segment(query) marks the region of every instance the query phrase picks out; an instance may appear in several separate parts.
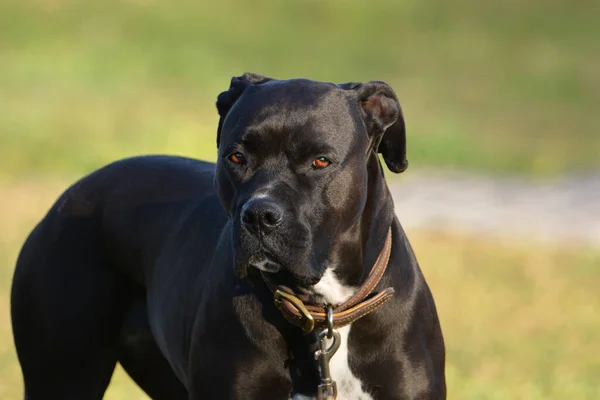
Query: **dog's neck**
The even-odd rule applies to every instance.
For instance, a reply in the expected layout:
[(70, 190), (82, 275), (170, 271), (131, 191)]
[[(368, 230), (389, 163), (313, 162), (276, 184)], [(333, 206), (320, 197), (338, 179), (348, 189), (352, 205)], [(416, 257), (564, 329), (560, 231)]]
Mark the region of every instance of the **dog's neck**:
[(392, 197), (385, 182), (383, 170), (377, 156), (374, 152), (369, 158), (368, 167), (368, 177), (367, 198), (363, 213), (356, 225), (346, 232), (340, 235), (340, 239), (333, 250), (331, 265), (326, 272), (325, 279), (335, 273), (336, 280), (342, 285), (337, 290), (341, 298), (348, 297), (349, 290), (344, 288), (359, 287), (368, 276), (384, 244), (389, 229), (394, 219), (394, 209)]

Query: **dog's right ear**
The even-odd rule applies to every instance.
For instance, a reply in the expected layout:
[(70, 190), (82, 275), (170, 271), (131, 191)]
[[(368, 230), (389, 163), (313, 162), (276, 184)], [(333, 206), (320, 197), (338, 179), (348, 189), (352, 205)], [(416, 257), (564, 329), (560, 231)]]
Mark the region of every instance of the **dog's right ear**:
[(365, 83), (350, 82), (337, 85), (342, 89), (356, 92), (358, 102), (365, 126), (374, 143), (374, 150), (382, 155), (387, 166), (392, 172), (401, 173), (407, 168), (408, 164), (406, 157), (406, 132), (404, 119), (400, 105), (394, 90), (386, 83), (379, 81), (372, 81)]
[(229, 111), (247, 87), (251, 85), (259, 85), (274, 79), (252, 73), (246, 73), (241, 76), (232, 78), (229, 89), (220, 94), (217, 99), (216, 106), (220, 117), (217, 129), (217, 148), (219, 147), (220, 141), (221, 131), (225, 118)]

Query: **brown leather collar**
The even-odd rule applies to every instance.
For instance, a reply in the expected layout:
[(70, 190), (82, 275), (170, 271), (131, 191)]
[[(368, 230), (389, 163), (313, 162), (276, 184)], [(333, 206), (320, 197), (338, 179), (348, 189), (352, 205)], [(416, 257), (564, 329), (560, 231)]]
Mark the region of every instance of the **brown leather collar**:
[[(387, 288), (374, 295), (370, 296), (384, 274), (390, 257), (392, 242), (391, 227), (384, 245), (368, 277), (355, 294), (343, 303), (333, 308), (333, 328), (337, 329), (350, 324), (360, 318), (375, 310), (391, 298), (395, 290), (391, 287)], [(327, 306), (305, 305), (299, 298), (273, 283), (266, 275), (262, 274), (264, 281), (274, 294), (274, 300), (275, 304), (289, 322), (301, 328), (307, 333), (312, 331), (316, 328), (327, 329)]]

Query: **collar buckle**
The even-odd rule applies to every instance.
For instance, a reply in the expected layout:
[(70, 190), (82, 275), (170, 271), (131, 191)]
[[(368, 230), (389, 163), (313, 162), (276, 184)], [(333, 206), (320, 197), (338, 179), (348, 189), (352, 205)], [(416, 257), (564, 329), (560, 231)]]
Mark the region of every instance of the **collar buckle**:
[(295, 296), (278, 289), (274, 292), (274, 302), (277, 308), (281, 311), (282, 303), (282, 298), (286, 300), (293, 305), (303, 318), (304, 320), (303, 324), (300, 328), (306, 333), (313, 331), (315, 325), (315, 321), (313, 317), (304, 304), (300, 299)]

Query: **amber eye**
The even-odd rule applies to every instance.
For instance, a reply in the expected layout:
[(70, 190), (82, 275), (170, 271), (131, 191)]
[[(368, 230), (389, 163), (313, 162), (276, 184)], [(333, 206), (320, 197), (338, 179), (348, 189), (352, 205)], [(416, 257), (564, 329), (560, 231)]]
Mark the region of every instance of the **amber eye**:
[(245, 161), (244, 155), (238, 152), (234, 153), (227, 157), (230, 161), (236, 164), (243, 164)]
[(313, 168), (317, 169), (321, 169), (327, 167), (330, 163), (330, 162), (327, 158), (323, 157), (318, 157), (320, 158), (315, 159), (312, 164)]

